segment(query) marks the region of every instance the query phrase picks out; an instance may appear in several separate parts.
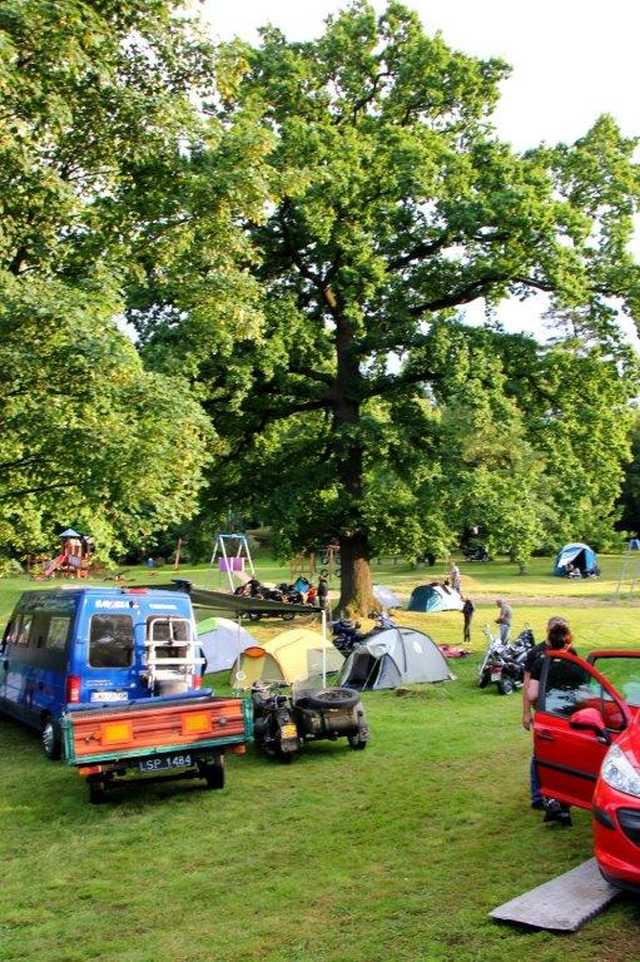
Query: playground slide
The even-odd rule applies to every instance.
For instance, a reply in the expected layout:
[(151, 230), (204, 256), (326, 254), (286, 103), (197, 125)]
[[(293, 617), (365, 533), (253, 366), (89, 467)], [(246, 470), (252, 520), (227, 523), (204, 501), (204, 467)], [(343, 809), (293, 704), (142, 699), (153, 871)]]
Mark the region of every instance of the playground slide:
[(43, 573), (46, 578), (52, 575), (54, 571), (61, 567), (65, 560), (67, 555), (61, 554), (51, 561), (45, 569)]

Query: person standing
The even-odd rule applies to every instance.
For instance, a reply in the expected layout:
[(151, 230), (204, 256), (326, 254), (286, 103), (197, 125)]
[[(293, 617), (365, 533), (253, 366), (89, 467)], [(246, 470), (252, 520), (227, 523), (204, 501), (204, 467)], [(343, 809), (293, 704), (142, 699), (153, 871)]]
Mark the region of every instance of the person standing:
[(449, 582), (452, 588), (460, 594), (461, 589), (461, 574), (456, 562), (452, 560), (449, 571)]
[(327, 573), (324, 569), (320, 573), (317, 590), (317, 601), (319, 606), (323, 611), (328, 607), (328, 597), (329, 589)]
[(503, 599), (499, 598), (495, 601), (499, 609), (499, 613), (495, 623), (499, 625), (500, 641), (505, 644), (509, 639), (512, 621), (512, 610), (509, 604)]
[[(523, 684), (523, 713), (522, 724), (526, 731), (531, 731), (533, 720), (532, 714), (537, 697), (538, 686), (545, 655), (552, 650), (565, 648), (572, 651), (571, 644), (572, 638), (567, 621), (562, 616), (552, 616), (547, 623), (547, 631), (545, 640), (531, 649), (525, 661)], [(535, 759), (532, 755), (530, 766), (530, 778), (531, 808), (540, 810), (545, 808), (545, 800), (541, 790)], [(559, 820), (566, 824), (570, 824), (570, 817), (567, 813), (562, 815)], [(535, 682), (534, 688), (531, 682)]]
[(464, 620), (463, 643), (471, 643), (471, 636), (470, 632), (472, 619), (475, 608), (474, 604), (470, 598), (465, 598), (462, 610)]

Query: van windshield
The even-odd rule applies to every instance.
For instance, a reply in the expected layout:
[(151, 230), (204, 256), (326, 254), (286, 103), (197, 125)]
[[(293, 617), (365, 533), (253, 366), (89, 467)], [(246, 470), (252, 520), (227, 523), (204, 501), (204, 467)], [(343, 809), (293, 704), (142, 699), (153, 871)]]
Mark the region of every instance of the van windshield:
[(91, 620), (88, 664), (92, 667), (111, 668), (129, 667), (132, 663), (134, 646), (133, 623), (132, 618), (128, 615), (94, 615)]

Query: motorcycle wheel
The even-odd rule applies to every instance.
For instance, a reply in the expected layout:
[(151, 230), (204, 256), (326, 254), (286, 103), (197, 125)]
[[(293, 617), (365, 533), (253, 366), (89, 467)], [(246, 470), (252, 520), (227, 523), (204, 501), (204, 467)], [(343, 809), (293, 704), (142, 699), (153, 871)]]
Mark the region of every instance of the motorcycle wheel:
[(511, 679), (505, 678), (501, 678), (497, 683), (498, 692), (502, 695), (511, 695), (514, 691), (514, 684)]
[(478, 682), (478, 686), (483, 689), (487, 687), (490, 681), (490, 673), (485, 671), (480, 677)]

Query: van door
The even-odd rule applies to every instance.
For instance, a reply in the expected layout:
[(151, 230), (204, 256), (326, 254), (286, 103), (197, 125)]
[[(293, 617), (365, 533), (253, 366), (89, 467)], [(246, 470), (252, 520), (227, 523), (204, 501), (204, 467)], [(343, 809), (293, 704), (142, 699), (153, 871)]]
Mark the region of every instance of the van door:
[(7, 709), (10, 713), (23, 720), (28, 720), (28, 680), (30, 668), (28, 657), (29, 639), (33, 617), (31, 613), (19, 612), (12, 616), (12, 628), (7, 638), (7, 642), (2, 658), (2, 664), (4, 679), (4, 696)]
[[(534, 723), (534, 754), (543, 794), (571, 805), (590, 808), (596, 781), (604, 757), (610, 744), (628, 725), (631, 717), (629, 709), (624, 700), (602, 674), (586, 661), (566, 653), (545, 657), (540, 683), (538, 703)], [(586, 707), (596, 711), (602, 723), (602, 733), (578, 726), (579, 720), (573, 716)]]
[(73, 620), (72, 614), (39, 611), (35, 613), (32, 632), (31, 657), (31, 674), (29, 683), (31, 688), (31, 704), (40, 720), (44, 715), (57, 718), (63, 713), (66, 702), (67, 647), (72, 628)]
[(136, 661), (136, 612), (131, 608), (127, 610), (89, 610), (85, 629), (87, 633), (81, 677), (80, 701), (110, 703), (127, 701), (140, 695), (139, 681), (140, 673)]

